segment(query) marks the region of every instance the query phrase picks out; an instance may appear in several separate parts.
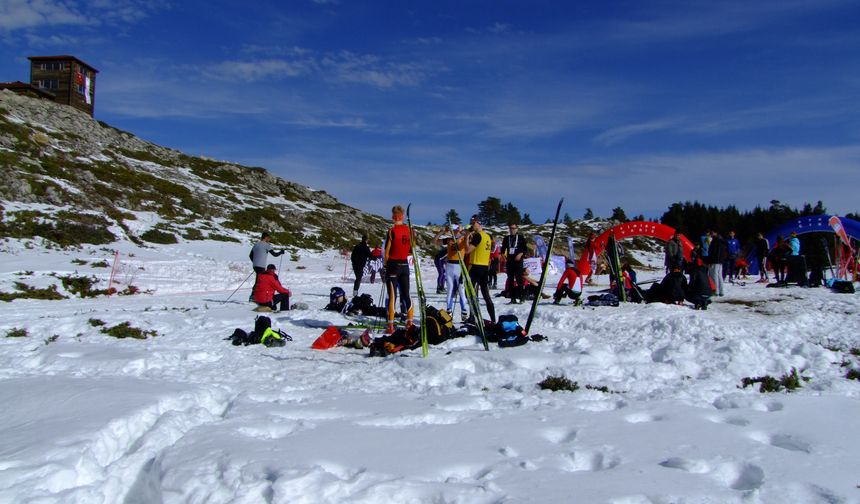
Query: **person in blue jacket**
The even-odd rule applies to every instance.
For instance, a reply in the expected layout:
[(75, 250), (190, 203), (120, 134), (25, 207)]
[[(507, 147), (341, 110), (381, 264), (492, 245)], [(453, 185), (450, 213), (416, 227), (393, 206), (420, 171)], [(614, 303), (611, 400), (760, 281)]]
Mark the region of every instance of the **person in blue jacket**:
[(800, 242), (798, 236), (796, 232), (791, 232), (790, 239), (789, 237), (788, 243), (790, 250), (790, 256), (796, 256), (800, 255)]
[(728, 277), (729, 282), (733, 282), (737, 277), (736, 267), (737, 258), (740, 253), (740, 243), (735, 236), (735, 231), (731, 230), (726, 241), (727, 258), (724, 264), (724, 278)]

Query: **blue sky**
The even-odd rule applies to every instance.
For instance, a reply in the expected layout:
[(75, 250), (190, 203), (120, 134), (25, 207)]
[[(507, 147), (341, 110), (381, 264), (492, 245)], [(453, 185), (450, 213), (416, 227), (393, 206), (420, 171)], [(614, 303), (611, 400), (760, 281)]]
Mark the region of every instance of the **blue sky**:
[(593, 2), (579, 1), (396, 1), (306, 0), (286, 1), (0, 0), (0, 81), (29, 79), (28, 55), (72, 54), (98, 68), (96, 117), (146, 139), (193, 154), (264, 167), (281, 177), (328, 191), (348, 204), (386, 216), (392, 204), (412, 202), (416, 221), (440, 221), (447, 208), (468, 216), (486, 196), (500, 197), (540, 221), (551, 215), (559, 197), (566, 197), (564, 211), (579, 218), (587, 207), (606, 217), (619, 205), (630, 215), (659, 216), (673, 202), (691, 200), (750, 209), (776, 199), (795, 206), (821, 199), (834, 214), (860, 210), (856, 195), (860, 177), (860, 2), (842, 0)]

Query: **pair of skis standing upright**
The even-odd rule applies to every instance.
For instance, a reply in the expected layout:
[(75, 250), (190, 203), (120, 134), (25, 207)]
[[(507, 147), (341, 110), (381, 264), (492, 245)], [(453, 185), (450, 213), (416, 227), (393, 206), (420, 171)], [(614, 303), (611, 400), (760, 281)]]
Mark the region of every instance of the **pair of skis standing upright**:
[[(463, 274), (466, 297), (469, 303), (471, 313), (477, 326), (485, 350), (489, 351), (489, 346), (483, 323), (478, 296), (464, 263), (464, 259), (457, 246), (457, 256)], [(429, 352), (425, 323), (426, 317), (426, 298), (421, 277), (419, 260), (417, 254), (413, 253), (420, 318), (420, 332), (422, 351), (422, 356), (426, 357)], [(547, 271), (554, 242), (561, 208), (563, 203), (563, 197), (558, 203), (551, 234), (540, 278), (538, 293), (542, 292), (545, 283)], [(525, 328), (525, 334), (529, 332), (540, 297), (538, 294), (534, 299), (528, 316)], [(407, 207), (406, 214), (411, 240), (414, 252), (415, 239), (410, 216), (411, 202)], [(450, 219), (447, 224), (451, 232), (451, 238), (456, 241)]]

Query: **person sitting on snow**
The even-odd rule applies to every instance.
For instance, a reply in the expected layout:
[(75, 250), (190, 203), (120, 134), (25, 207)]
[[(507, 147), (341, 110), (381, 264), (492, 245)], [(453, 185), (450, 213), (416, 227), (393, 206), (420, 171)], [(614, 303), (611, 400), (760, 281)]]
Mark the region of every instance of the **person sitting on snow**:
[(703, 265), (699, 266), (694, 266), (690, 276), (690, 281), (687, 288), (686, 299), (693, 304), (695, 309), (699, 309), (706, 310), (712, 299), (710, 299), (714, 292), (714, 285), (709, 275), (708, 268)]
[(258, 305), (257, 311), (277, 311), (278, 304), (280, 304), (280, 311), (286, 311), (290, 309), (290, 291), (282, 286), (276, 273), (276, 268), (274, 264), (269, 264), (264, 272), (258, 274), (256, 284), (253, 291), (253, 299)]
[(566, 260), (566, 268), (557, 285), (556, 291), (553, 296), (554, 299), (553, 304), (560, 304), (562, 297), (568, 297), (574, 301), (573, 305), (577, 306), (582, 303), (580, 298), (583, 290), (583, 282), (581, 274), (571, 259)]
[(661, 296), (661, 301), (668, 304), (682, 304), (686, 296), (688, 284), (687, 279), (681, 271), (680, 265), (675, 265), (670, 273), (666, 275), (659, 285), (660, 285), (659, 291)]

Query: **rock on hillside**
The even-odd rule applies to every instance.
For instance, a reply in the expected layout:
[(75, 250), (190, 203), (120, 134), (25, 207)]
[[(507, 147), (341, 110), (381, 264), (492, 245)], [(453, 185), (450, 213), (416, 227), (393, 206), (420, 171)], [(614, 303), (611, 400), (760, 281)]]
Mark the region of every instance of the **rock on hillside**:
[(68, 106), (0, 90), (0, 232), (0, 237), (27, 238), (41, 237), (64, 247), (83, 243), (104, 244), (125, 238), (138, 243), (174, 243), (178, 240), (209, 240), (248, 241), (262, 230), (269, 230), (277, 243), (310, 248), (343, 248), (365, 231), (374, 236), (382, 236), (387, 225), (384, 219), (348, 206), (326, 193), (278, 178), (265, 170), (192, 156), (147, 142), (110, 126)]

